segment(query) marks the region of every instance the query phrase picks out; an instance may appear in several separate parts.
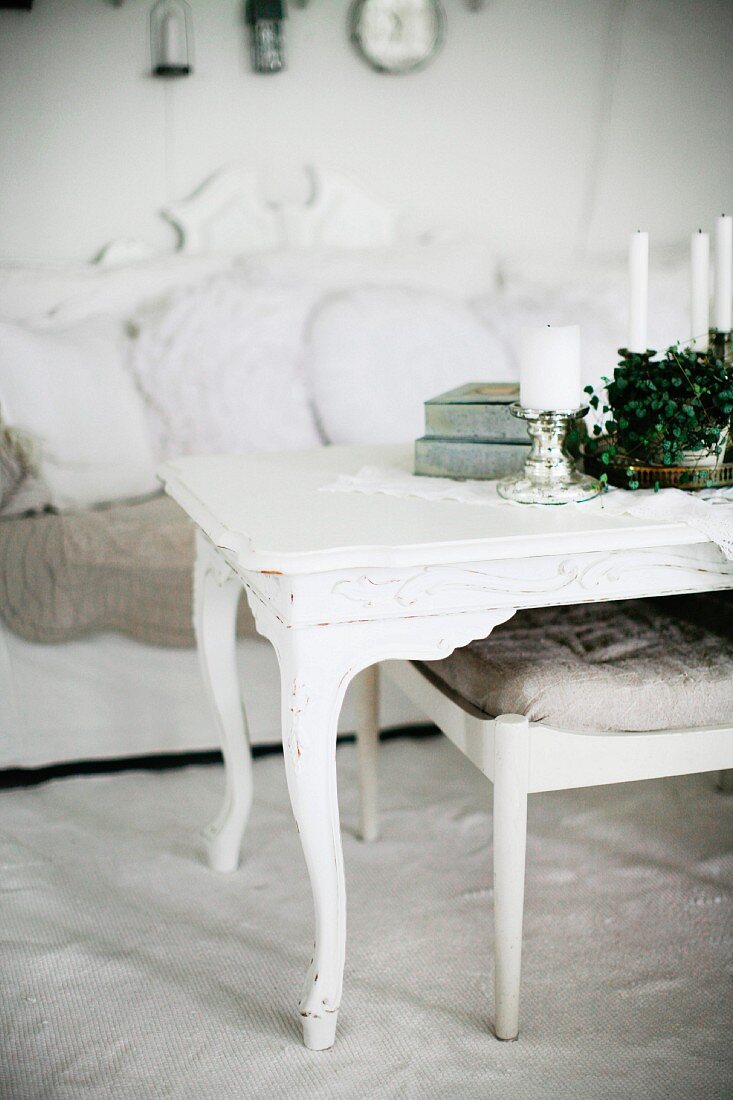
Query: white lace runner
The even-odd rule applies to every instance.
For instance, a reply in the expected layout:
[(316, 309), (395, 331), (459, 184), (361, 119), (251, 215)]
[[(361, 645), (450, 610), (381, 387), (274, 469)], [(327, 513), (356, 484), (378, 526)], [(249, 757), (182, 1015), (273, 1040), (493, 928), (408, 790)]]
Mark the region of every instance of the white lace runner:
[[(719, 547), (727, 559), (733, 561), (733, 488), (704, 490), (693, 493), (677, 489), (631, 491), (613, 488), (590, 501), (564, 506), (598, 511), (609, 516), (626, 514), (641, 518), (650, 518), (665, 522), (686, 524), (702, 533)], [(504, 499), (497, 494), (496, 481), (457, 481), (446, 478), (424, 477), (410, 474), (399, 468), (366, 466), (353, 475), (340, 475), (335, 482), (320, 487), (323, 492), (352, 492), (416, 498), (439, 501), (450, 501), (479, 506), (498, 506), (527, 507)]]
[(655, 492), (651, 490), (639, 490), (633, 491), (614, 489), (602, 495), (602, 510), (609, 515), (627, 514), (640, 518), (656, 519), (665, 522), (685, 524), (699, 531), (718, 546), (728, 560), (733, 561), (733, 488), (704, 490), (692, 492), (671, 488)]

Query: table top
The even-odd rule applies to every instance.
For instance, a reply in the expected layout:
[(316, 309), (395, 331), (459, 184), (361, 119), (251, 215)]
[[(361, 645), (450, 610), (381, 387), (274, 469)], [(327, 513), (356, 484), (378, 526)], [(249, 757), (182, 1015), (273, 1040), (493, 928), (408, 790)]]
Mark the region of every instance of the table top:
[(355, 473), (365, 465), (400, 468), (411, 473), (413, 466), (413, 447), (404, 446), (328, 447), (299, 451), (179, 458), (164, 465), (158, 473), (166, 489), (217, 546), (234, 552), (242, 568), (262, 572), (298, 574), (357, 566), (406, 566), (485, 561), (556, 554), (706, 543), (705, 536), (685, 525), (605, 514), (598, 503), (555, 507), (516, 505), (478, 506), (464, 503), (351, 492), (320, 492), (342, 473)]

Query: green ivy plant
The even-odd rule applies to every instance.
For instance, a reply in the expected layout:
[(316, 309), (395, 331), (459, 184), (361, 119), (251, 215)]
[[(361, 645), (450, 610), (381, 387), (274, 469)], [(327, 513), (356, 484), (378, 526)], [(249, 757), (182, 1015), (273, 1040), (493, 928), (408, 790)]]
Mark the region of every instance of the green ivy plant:
[[(721, 445), (721, 432), (730, 425), (733, 409), (733, 370), (730, 363), (710, 353), (703, 353), (673, 345), (658, 359), (653, 351), (642, 354), (620, 349), (621, 359), (611, 379), (603, 377), (607, 394), (596, 392), (593, 386), (585, 387), (591, 407), (601, 414), (601, 423), (595, 423), (584, 441), (585, 451), (606, 466), (630, 463), (668, 467), (680, 464), (685, 452), (717, 450)], [(627, 471), (628, 488), (639, 488), (631, 466)]]

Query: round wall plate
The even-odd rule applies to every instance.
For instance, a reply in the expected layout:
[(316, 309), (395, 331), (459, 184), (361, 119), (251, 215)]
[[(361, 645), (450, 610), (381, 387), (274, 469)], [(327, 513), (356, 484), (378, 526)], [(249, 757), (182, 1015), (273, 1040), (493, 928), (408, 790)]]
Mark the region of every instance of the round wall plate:
[(443, 43), (445, 32), (445, 15), (440, 0), (354, 0), (348, 14), (350, 38), (359, 55), (376, 71), (389, 74), (405, 74), (423, 67), (435, 56)]

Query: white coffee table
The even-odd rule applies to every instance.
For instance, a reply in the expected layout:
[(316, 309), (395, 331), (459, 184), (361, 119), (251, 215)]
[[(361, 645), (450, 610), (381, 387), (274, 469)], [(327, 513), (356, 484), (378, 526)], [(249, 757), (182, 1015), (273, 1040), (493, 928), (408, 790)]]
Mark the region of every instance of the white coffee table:
[(199, 526), (195, 613), (200, 656), (221, 732), (227, 771), (225, 806), (209, 833), (212, 864), (224, 870), (235, 867), (251, 799), (251, 774), (234, 657), (236, 604), (243, 584), (259, 630), (275, 647), (281, 672), (283, 745), (289, 792), (312, 885), (315, 910), (315, 949), (300, 1003), (305, 1045), (317, 1050), (330, 1047), (335, 1037), (345, 955), (345, 893), (336, 786), (335, 748), (338, 716), (347, 686), (358, 672), (388, 659), (433, 660), (483, 636), (522, 607), (577, 603), (733, 587), (733, 565), (700, 533), (681, 525), (603, 515), (596, 508), (499, 506), (493, 507), (318, 490), (341, 474), (369, 465), (412, 467), (411, 447), (372, 447), (181, 459), (163, 466), (160, 475), (168, 492)]

